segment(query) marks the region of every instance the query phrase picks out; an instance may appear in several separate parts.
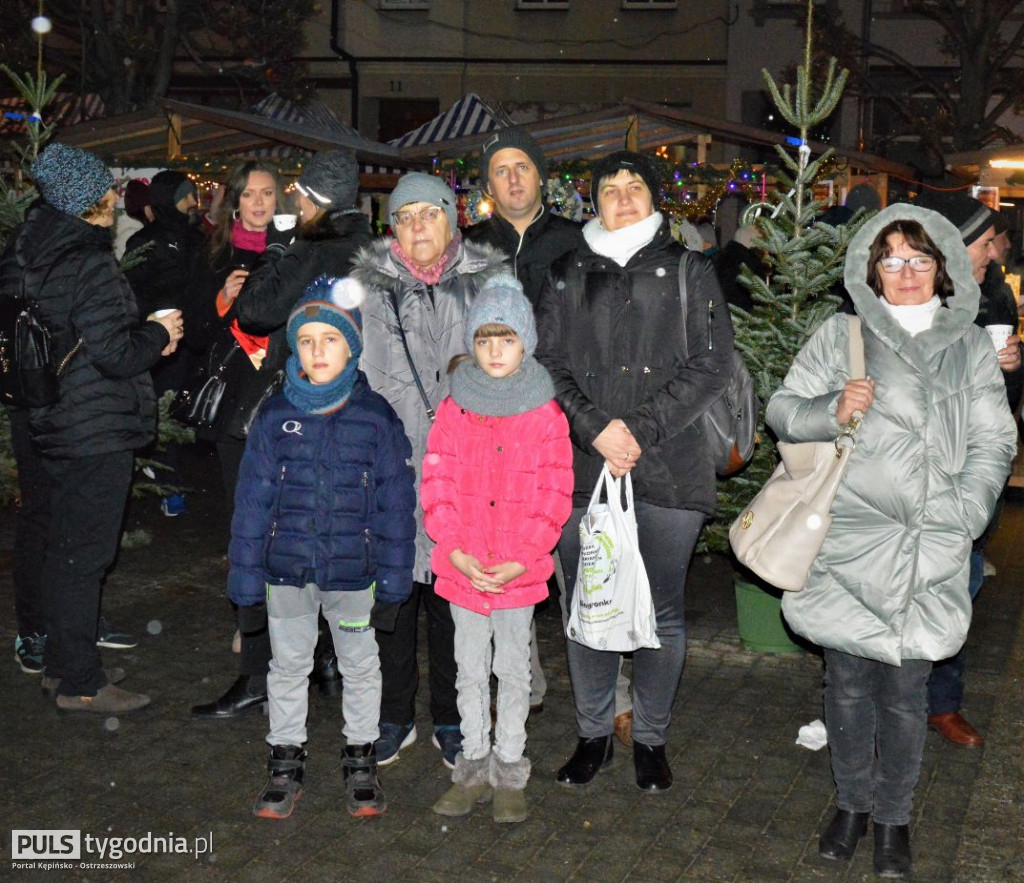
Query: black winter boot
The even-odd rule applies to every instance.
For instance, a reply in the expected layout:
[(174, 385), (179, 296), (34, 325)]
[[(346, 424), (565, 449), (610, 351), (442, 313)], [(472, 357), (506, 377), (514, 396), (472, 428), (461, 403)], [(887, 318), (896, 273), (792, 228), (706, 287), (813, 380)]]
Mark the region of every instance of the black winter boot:
[(356, 817), (369, 817), (383, 814), (386, 809), (386, 799), (378, 778), (376, 754), (373, 742), (360, 745), (350, 745), (346, 747), (342, 756), (344, 777), (346, 786), (346, 807), (349, 813)]
[(302, 784), (304, 776), (304, 764), (308, 755), (300, 746), (274, 745), (266, 766), (270, 774), (268, 780), (253, 807), (253, 815), (264, 818), (281, 819), (289, 817), (302, 793)]

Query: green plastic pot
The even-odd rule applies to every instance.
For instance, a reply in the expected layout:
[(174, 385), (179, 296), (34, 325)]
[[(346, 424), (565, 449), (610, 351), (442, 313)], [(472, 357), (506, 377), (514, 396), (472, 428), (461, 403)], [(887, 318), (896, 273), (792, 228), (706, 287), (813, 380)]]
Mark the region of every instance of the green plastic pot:
[(802, 653), (802, 648), (793, 642), (791, 633), (785, 624), (781, 610), (781, 591), (762, 583), (755, 583), (736, 573), (734, 579), (739, 635), (744, 648), (756, 652), (782, 654)]

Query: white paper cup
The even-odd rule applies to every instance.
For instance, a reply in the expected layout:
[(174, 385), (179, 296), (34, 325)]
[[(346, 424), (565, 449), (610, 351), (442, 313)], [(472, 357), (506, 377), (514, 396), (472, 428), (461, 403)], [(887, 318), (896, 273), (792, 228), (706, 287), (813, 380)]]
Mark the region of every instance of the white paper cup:
[(151, 314), (153, 318), (159, 319), (178, 311), (177, 308), (167, 308), (155, 311)]
[(273, 222), (276, 229), (280, 231), (284, 231), (292, 229), (296, 226), (297, 220), (297, 215), (293, 214), (278, 214), (273, 217)]
[(992, 325), (986, 325), (985, 329), (991, 337), (994, 346), (997, 351), (1003, 349), (1006, 345), (1008, 337), (1014, 332), (1014, 326), (1007, 324), (994, 324)]

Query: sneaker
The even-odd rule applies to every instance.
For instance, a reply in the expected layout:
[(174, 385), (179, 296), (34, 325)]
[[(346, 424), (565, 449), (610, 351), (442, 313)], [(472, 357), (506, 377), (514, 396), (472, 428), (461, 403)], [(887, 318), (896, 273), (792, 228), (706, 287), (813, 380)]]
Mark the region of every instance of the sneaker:
[(185, 497), (181, 494), (175, 494), (162, 498), (160, 506), (162, 513), (168, 517), (175, 517), (181, 515), (187, 514), (187, 505)]
[(461, 750), (463, 738), (460, 727), (452, 725), (434, 727), (432, 739), (432, 744), (442, 752), (443, 762), (448, 769), (454, 770), (456, 757)]
[(101, 616), (99, 620), (96, 645), (102, 648), (111, 649), (132, 649), (138, 645), (138, 641), (130, 634), (118, 631), (109, 624), (105, 617)]
[(380, 736), (374, 744), (375, 748), (378, 766), (384, 766), (398, 760), (400, 750), (409, 746), (415, 742), (417, 737), (417, 731), (414, 723), (400, 725), (383, 722), (379, 724)]
[(30, 674), (40, 674), (43, 670), (43, 656), (46, 639), (46, 635), (33, 634), (25, 637), (17, 636), (15, 642), (15, 658), (23, 672)]

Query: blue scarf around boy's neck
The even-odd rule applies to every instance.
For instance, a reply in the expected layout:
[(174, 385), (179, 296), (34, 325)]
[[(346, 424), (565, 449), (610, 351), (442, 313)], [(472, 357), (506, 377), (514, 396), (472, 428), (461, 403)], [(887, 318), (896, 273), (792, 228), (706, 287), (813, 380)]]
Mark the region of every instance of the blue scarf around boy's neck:
[(344, 407), (351, 395), (358, 371), (358, 362), (352, 359), (337, 377), (328, 383), (319, 385), (312, 384), (302, 370), (300, 360), (293, 354), (287, 359), (284, 393), (287, 400), (294, 406), (305, 413), (325, 415), (333, 413)]

